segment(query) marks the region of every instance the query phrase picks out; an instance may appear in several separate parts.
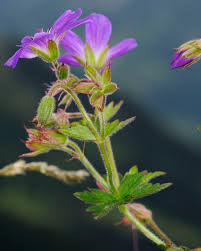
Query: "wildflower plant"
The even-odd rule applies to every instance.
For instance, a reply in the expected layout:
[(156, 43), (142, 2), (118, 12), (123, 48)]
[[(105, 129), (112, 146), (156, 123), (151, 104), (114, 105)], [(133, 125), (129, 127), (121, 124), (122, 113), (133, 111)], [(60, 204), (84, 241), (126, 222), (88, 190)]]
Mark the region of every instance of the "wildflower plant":
[[(76, 12), (69, 10), (63, 13), (46, 33), (40, 29), (33, 37), (27, 36), (23, 38), (18, 50), (4, 65), (15, 68), (20, 58), (31, 58), (38, 57), (51, 66), (51, 70), (55, 73), (55, 81), (47, 90), (39, 105), (31, 124), (33, 128), (25, 128), (28, 134), (28, 138), (24, 143), (30, 151), (20, 157), (32, 157), (53, 150), (63, 151), (81, 162), (88, 172), (84, 171), (75, 172), (62, 170), (54, 166), (49, 166), (43, 162), (37, 162), (26, 163), (23, 159), (0, 170), (0, 176), (11, 176), (23, 173), (27, 171), (37, 171), (67, 183), (80, 182), (90, 174), (95, 182), (95, 188), (85, 190), (74, 194), (79, 199), (89, 205), (87, 211), (92, 213), (95, 219), (99, 219), (117, 207), (123, 216), (123, 223), (132, 225), (161, 248), (165, 250), (191, 250), (186, 248), (176, 246), (159, 228), (153, 220), (151, 211), (146, 209), (144, 205), (137, 203), (142, 198), (158, 192), (170, 186), (170, 183), (163, 184), (150, 182), (155, 178), (165, 174), (159, 171), (155, 172), (139, 171), (136, 164), (123, 174), (119, 174), (113, 153), (111, 142), (112, 136), (134, 121), (135, 117), (129, 118), (123, 121), (113, 118), (122, 106), (122, 101), (116, 104), (107, 102), (107, 97), (118, 91), (120, 87), (112, 81), (111, 70), (114, 59), (131, 51), (137, 47), (136, 39), (129, 38), (110, 48), (110, 40), (112, 29), (112, 25), (109, 19), (103, 15), (94, 13), (83, 19), (78, 20), (82, 12), (79, 8)], [(78, 142), (92, 142), (99, 149), (105, 169), (105, 174), (100, 173), (89, 161), (80, 147)], [(78, 35), (70, 30), (80, 25), (85, 25), (85, 43), (80, 39)], [(84, 74), (83, 78), (79, 78), (71, 73), (70, 65), (82, 67)], [(89, 113), (83, 105), (80, 99), (80, 94), (86, 95), (94, 113)], [(178, 50), (174, 64), (182, 57), (189, 57), (187, 45)], [(69, 112), (69, 106), (74, 102), (78, 110), (74, 112)], [(194, 60), (200, 55), (192, 51)], [(61, 55), (61, 46), (66, 52)]]

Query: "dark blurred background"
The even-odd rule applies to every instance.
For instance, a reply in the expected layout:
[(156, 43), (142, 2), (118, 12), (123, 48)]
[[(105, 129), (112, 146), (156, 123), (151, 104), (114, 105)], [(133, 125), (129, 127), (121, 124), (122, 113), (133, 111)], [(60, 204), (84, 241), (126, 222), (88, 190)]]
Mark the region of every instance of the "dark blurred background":
[[(140, 0), (60, 0), (56, 1), (40, 0), (0, 0), (0, 50), (1, 60), (0, 77), (1, 81), (0, 102), (1, 115), (0, 132), (0, 160), (1, 167), (9, 163), (16, 161), (19, 155), (28, 151), (20, 140), (27, 137), (23, 125), (33, 118), (39, 101), (45, 92), (45, 87), (43, 83), (54, 81), (54, 74), (38, 59), (20, 61), (15, 70), (3, 67), (3, 63), (14, 53), (22, 37), (34, 34), (38, 28), (48, 29), (64, 10), (82, 8), (84, 17), (92, 12), (103, 13), (111, 19), (113, 26), (112, 45), (127, 37), (133, 37), (137, 39), (139, 47), (128, 55), (124, 56), (116, 61), (112, 68), (113, 80), (118, 83), (120, 90), (114, 98), (117, 102), (124, 98), (124, 104), (119, 114), (123, 120), (130, 116), (137, 115), (136, 121), (114, 137), (112, 141), (118, 166), (122, 173), (128, 170), (132, 165), (137, 164), (141, 170), (147, 169), (152, 171), (160, 170), (168, 173), (161, 181), (174, 183), (172, 187), (153, 196), (141, 200), (147, 207), (153, 210), (154, 219), (176, 244), (182, 244), (193, 248), (201, 245), (201, 133), (194, 128), (201, 123), (201, 94), (200, 71), (201, 63), (196, 64), (184, 71), (180, 70), (171, 70), (169, 65), (174, 53), (172, 49), (189, 40), (200, 37), (200, 19), (201, 1), (194, 0), (154, 1)], [(9, 251), (27, 250), (31, 251), (80, 250), (132, 250), (132, 241), (130, 228), (123, 226), (114, 227), (114, 223), (121, 220), (119, 213), (115, 211), (99, 221), (95, 221), (90, 214), (85, 212), (85, 205), (73, 197), (73, 192), (82, 190), (87, 186), (96, 186), (91, 179), (81, 185), (66, 186), (50, 178), (35, 173), (26, 175), (0, 180), (0, 250)], [(78, 169), (82, 167), (77, 160), (66, 163), (69, 156), (56, 152), (52, 152), (28, 161), (43, 160), (65, 169)], [(86, 151), (90, 160), (101, 169), (102, 164), (94, 145), (87, 144)], [(158, 248), (139, 234), (139, 244), (140, 250), (157, 250)], [(74, 73), (81, 74), (81, 70), (73, 69)]]

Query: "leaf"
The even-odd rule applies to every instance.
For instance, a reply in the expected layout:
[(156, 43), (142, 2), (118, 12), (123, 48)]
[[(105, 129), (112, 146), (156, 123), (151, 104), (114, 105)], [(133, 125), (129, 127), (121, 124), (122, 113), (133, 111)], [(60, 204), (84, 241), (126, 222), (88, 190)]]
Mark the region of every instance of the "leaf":
[(123, 180), (122, 180), (119, 192), (120, 192), (120, 196), (123, 198), (127, 196), (132, 196), (135, 191), (139, 185), (140, 185), (142, 181), (144, 176), (142, 175), (144, 174), (138, 173), (137, 174), (131, 175), (126, 175), (124, 179), (123, 177)]
[(120, 122), (117, 128), (115, 128), (115, 132), (112, 133), (115, 133), (120, 130), (122, 129), (135, 120), (136, 117), (133, 117), (128, 119), (124, 121), (122, 121)]
[(170, 186), (171, 184), (172, 183), (168, 183), (162, 184), (162, 185), (158, 183), (154, 184), (149, 183), (145, 185), (144, 185), (138, 190), (134, 191), (133, 195), (134, 199), (138, 199), (144, 197), (158, 192)]
[(94, 204), (98, 203), (99, 204), (104, 203), (104, 204), (108, 203), (112, 203), (117, 200), (116, 199), (115, 195), (103, 191), (98, 189), (93, 189), (89, 191), (79, 192), (75, 193), (74, 195), (81, 200), (82, 200), (87, 203)]
[(62, 126), (63, 128), (58, 129), (59, 132), (65, 134), (63, 135), (68, 135), (70, 137), (75, 138), (81, 140), (87, 140), (91, 141), (92, 140), (96, 140), (96, 138), (95, 137), (87, 126), (79, 125), (77, 125), (75, 126), (70, 127), (66, 126)]
[(104, 216), (111, 211), (114, 207), (113, 205), (98, 205), (96, 206), (92, 206), (87, 209), (88, 212), (93, 212), (93, 215), (95, 219), (99, 219), (99, 218)]
[(104, 135), (104, 137), (110, 136), (118, 125), (119, 124), (119, 120), (116, 120), (112, 122), (108, 122), (105, 126)]
[(104, 112), (104, 120), (107, 121), (113, 117), (118, 111), (122, 105), (123, 103), (123, 101), (121, 101), (116, 105), (114, 107), (114, 103), (113, 101), (111, 102), (105, 107)]
[(116, 84), (114, 83), (110, 83), (106, 85), (105, 84), (103, 91), (103, 93), (107, 95), (110, 94), (114, 93), (117, 89), (118, 91), (118, 88)]
[(130, 123), (136, 118), (134, 117), (132, 118), (131, 118), (121, 122), (118, 121), (120, 120), (116, 120), (112, 122), (108, 122), (105, 127), (105, 131), (104, 135), (105, 137), (110, 136), (111, 136), (118, 131)]
[(165, 174), (162, 172), (157, 172), (149, 173), (145, 171), (139, 173), (138, 170), (137, 166), (134, 166), (126, 173), (121, 181), (120, 188), (119, 190), (121, 203), (127, 203), (131, 202), (135, 199), (138, 199), (158, 192), (170, 186), (172, 184), (170, 183), (161, 184), (157, 183), (155, 184), (149, 183), (149, 181), (154, 178)]
[(144, 182), (146, 183), (155, 178), (166, 174), (165, 172), (161, 172), (157, 171), (159, 172), (153, 172), (147, 173), (145, 177), (144, 178)]
[(82, 200), (87, 203), (91, 204), (95, 204), (95, 206), (92, 206), (87, 209), (87, 211), (92, 212), (96, 220), (97, 219), (103, 216), (108, 213), (111, 209), (117, 206), (117, 200), (115, 195), (110, 193), (105, 192), (101, 190), (95, 189), (93, 189), (89, 191), (79, 192), (75, 193), (74, 195), (81, 200)]

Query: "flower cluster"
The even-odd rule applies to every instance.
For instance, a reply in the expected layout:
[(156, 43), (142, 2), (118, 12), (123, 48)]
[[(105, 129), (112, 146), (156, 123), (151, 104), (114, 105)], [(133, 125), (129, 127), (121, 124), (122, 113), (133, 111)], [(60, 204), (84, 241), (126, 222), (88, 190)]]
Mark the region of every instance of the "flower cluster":
[[(49, 63), (57, 61), (70, 65), (79, 66), (89, 64), (97, 69), (101, 69), (106, 65), (111, 63), (111, 60), (125, 54), (138, 46), (134, 38), (126, 39), (109, 49), (109, 40), (111, 35), (112, 27), (110, 20), (103, 15), (94, 13), (83, 19), (78, 20), (82, 13), (82, 9), (79, 9), (74, 12), (70, 10), (65, 11), (55, 22), (51, 28), (46, 33), (41, 28), (33, 37), (29, 36), (26, 36), (22, 39), (20, 47), (16, 52), (5, 64), (5, 66), (15, 68), (20, 58), (29, 58), (27, 59), (38, 57)], [(81, 42), (83, 41), (70, 29), (85, 24), (85, 31), (86, 43)], [(60, 56), (59, 46), (63, 47), (67, 51), (64, 55)]]

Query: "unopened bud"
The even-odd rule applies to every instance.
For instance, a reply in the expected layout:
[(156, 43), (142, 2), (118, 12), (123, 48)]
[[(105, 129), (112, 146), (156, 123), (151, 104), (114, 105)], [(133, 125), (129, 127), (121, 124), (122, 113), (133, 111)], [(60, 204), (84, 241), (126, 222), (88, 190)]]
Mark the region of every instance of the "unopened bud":
[(55, 108), (55, 101), (54, 97), (48, 96), (44, 96), (46, 97), (43, 97), (38, 108), (37, 115), (38, 122), (41, 123), (41, 126), (44, 126), (51, 118)]
[(62, 65), (59, 66), (58, 71), (58, 76), (60, 80), (64, 80), (68, 78), (69, 69), (67, 65), (62, 64)]
[(145, 207), (144, 205), (137, 203), (131, 203), (133, 204), (129, 204), (128, 207), (130, 210), (135, 216), (137, 218), (141, 220), (147, 220), (152, 218), (152, 212)]

